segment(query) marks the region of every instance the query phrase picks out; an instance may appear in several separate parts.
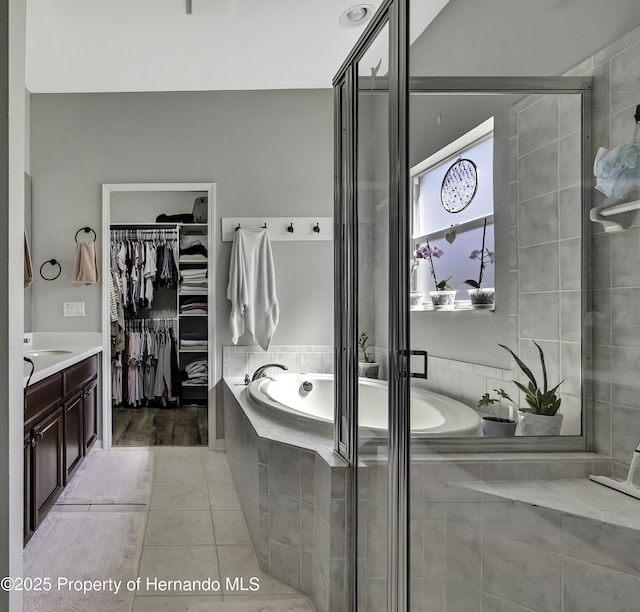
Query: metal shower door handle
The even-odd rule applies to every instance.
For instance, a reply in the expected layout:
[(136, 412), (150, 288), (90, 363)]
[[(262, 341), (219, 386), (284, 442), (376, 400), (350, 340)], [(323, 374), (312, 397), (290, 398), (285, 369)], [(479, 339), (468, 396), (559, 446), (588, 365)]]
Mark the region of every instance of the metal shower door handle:
[(403, 356), (421, 356), (423, 359), (423, 372), (410, 372), (410, 358), (408, 361), (408, 367), (407, 371), (403, 371), (399, 374), (404, 377), (427, 379), (428, 377), (428, 352), (421, 350), (415, 350), (405, 351), (403, 350), (399, 352)]

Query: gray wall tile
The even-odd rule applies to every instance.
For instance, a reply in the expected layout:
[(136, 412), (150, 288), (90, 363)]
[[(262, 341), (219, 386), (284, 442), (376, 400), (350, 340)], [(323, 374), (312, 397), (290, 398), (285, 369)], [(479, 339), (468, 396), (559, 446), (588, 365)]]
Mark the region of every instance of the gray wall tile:
[(542, 508), (537, 508), (508, 501), (500, 502), (483, 503), (483, 527), (485, 531), (516, 540), (555, 552), (561, 552), (562, 518), (560, 513)]
[(558, 190), (558, 143), (552, 143), (518, 159), (518, 190), (519, 202), (524, 202), (552, 192)]
[(446, 580), (446, 612), (480, 612), (481, 608), (481, 592), (477, 589), (471, 588), (466, 585), (460, 583), (453, 580)]
[(305, 502), (301, 502), (300, 536), (300, 547), (302, 552), (308, 555), (313, 555), (314, 533), (314, 506)]
[(530, 293), (520, 296), (520, 313), (519, 317), (520, 333), (520, 338), (529, 338), (554, 340), (559, 337), (559, 292), (550, 292), (548, 293)]
[(592, 564), (570, 559), (566, 559), (564, 563), (564, 605), (563, 612), (624, 612), (630, 612), (638, 609), (638, 595), (640, 591), (640, 577), (619, 572)]
[(559, 157), (558, 188), (563, 189), (581, 183), (581, 172), (582, 166), (581, 155), (582, 137), (581, 132), (577, 132), (560, 139), (558, 153)]
[(545, 96), (535, 103), (518, 113), (517, 118), (518, 152), (519, 158), (556, 140), (558, 136), (558, 96), (552, 94)]
[(614, 262), (611, 268), (611, 285), (615, 287), (636, 287), (640, 286), (640, 227), (633, 227), (610, 237), (611, 262)]
[(560, 191), (558, 196), (559, 234), (560, 239), (576, 238), (580, 236), (582, 216), (582, 200), (581, 202), (582, 191), (579, 186), (574, 186)]
[[(519, 249), (519, 287), (521, 293), (551, 291), (556, 291), (560, 288), (559, 269), (559, 247), (557, 242), (548, 244)], [(559, 244), (564, 245), (572, 241), (567, 241)], [(569, 290), (576, 287), (562, 287)]]
[(611, 347), (611, 399), (613, 403), (628, 406), (637, 406), (640, 389), (640, 377), (637, 376), (640, 371), (640, 349), (633, 347)]
[(270, 544), (269, 569), (269, 573), (286, 584), (296, 589), (300, 589), (300, 554), (298, 550), (295, 550), (276, 541), (272, 540)]
[(560, 288), (563, 290), (579, 290), (582, 288), (581, 283), (581, 242), (577, 239), (562, 240), (559, 244), (560, 270)]
[(446, 546), (446, 577), (459, 581), (468, 586), (480, 587), (481, 583), (481, 533), (477, 528), (469, 527), (447, 521)]
[(330, 535), (329, 528), (325, 521), (320, 517), (316, 515), (314, 522), (314, 560), (326, 582), (329, 576), (329, 557)]
[[(559, 223), (558, 193), (551, 193), (519, 205), (518, 209), (519, 231), (519, 244), (520, 248), (552, 242), (558, 240)], [(521, 251), (520, 256), (524, 256)]]
[(612, 323), (612, 344), (616, 346), (640, 347), (640, 335), (637, 330), (640, 330), (640, 288), (633, 288), (627, 289), (619, 288), (612, 291), (611, 301)]
[(298, 499), (300, 498), (300, 450), (280, 443), (269, 442), (269, 488), (273, 490)]
[(618, 405), (612, 405), (612, 436), (614, 441), (613, 454), (613, 458), (618, 461), (627, 465), (630, 463), (633, 453), (640, 439), (640, 411), (639, 409)]
[(270, 539), (278, 541), (295, 549), (299, 549), (300, 545), (300, 501), (273, 491), (269, 491), (269, 511)]
[(509, 539), (491, 534), (485, 534), (483, 562), (483, 589), (490, 593), (541, 612), (559, 612), (561, 608), (561, 593), (562, 561), (559, 555)]
[(636, 83), (640, 81), (640, 43), (635, 43), (616, 55), (611, 60), (611, 113), (615, 113), (631, 105), (637, 104), (637, 91), (634, 87), (630, 87), (630, 83)]

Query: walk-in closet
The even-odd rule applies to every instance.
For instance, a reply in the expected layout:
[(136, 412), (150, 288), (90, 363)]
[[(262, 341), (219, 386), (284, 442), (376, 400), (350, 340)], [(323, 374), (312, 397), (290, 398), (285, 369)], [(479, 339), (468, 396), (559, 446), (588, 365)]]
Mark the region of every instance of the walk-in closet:
[(213, 238), (209, 222), (212, 217), (214, 191), (213, 184), (113, 184), (103, 186), (103, 221), (105, 229), (103, 247), (105, 254), (103, 285), (106, 285), (103, 324), (107, 332), (109, 360), (105, 360), (104, 423), (110, 434), (109, 446), (208, 446), (215, 419), (210, 401), (214, 356), (210, 339), (214, 331), (212, 289)]

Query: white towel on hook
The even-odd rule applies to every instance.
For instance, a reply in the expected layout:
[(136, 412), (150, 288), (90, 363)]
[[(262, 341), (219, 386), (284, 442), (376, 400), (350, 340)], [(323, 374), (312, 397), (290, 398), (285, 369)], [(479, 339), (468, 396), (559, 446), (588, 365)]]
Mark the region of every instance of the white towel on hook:
[(227, 296), (231, 303), (230, 326), (233, 344), (237, 344), (239, 338), (247, 330), (263, 349), (267, 350), (279, 321), (279, 305), (276, 293), (276, 283), (272, 252), (267, 230), (251, 231), (238, 229), (235, 234), (231, 255)]

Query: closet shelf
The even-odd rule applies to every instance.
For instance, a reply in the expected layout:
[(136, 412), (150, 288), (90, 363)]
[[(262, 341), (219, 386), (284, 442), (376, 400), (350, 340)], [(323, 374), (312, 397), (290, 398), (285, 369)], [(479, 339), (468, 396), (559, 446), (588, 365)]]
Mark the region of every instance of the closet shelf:
[(179, 352), (184, 353), (207, 353), (208, 351), (208, 347), (204, 347), (201, 349), (179, 349)]
[(182, 313), (178, 316), (183, 317), (208, 317), (208, 314), (200, 313), (192, 314), (186, 313)]
[(208, 266), (208, 260), (191, 260), (179, 259), (179, 263), (182, 264), (192, 264)]

